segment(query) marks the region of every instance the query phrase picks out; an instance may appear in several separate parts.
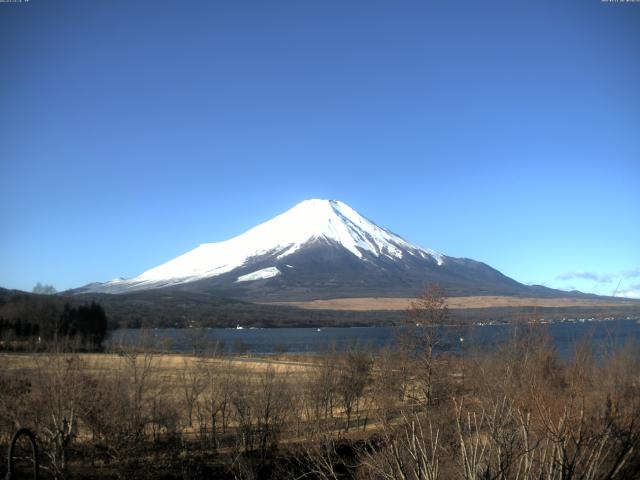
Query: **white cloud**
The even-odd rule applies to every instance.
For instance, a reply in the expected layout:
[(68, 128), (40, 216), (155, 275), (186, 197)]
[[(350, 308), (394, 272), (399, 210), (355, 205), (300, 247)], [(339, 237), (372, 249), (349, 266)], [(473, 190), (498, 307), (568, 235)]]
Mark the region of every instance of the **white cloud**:
[(612, 281), (612, 274), (600, 274), (593, 272), (586, 272), (578, 271), (576, 272), (568, 272), (558, 275), (555, 279), (562, 280), (583, 279), (587, 280), (591, 280), (600, 283), (608, 283)]
[(618, 297), (634, 298), (640, 298), (640, 284), (628, 284), (630, 280), (640, 277), (640, 267), (634, 268), (614, 273), (603, 273), (579, 271), (566, 272), (556, 276), (556, 280), (561, 280), (566, 281), (565, 286), (560, 288), (566, 290), (571, 290), (575, 289), (580, 291), (594, 293), (600, 295), (614, 295)]
[(617, 297), (621, 297), (635, 299), (640, 299), (640, 289), (635, 289), (637, 290), (629, 290), (617, 292), (615, 296)]

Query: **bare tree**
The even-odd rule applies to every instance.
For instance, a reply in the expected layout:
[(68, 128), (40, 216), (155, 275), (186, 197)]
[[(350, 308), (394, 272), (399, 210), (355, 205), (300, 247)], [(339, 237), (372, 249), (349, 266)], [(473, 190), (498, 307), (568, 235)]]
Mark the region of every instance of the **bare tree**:
[(440, 476), (440, 457), (442, 449), (438, 430), (434, 429), (430, 421), (422, 421), (417, 414), (402, 415), (399, 424), (392, 426), (386, 423), (380, 431), (381, 446), (373, 445), (364, 451), (363, 465), (368, 477), (383, 480), (437, 480)]
[(57, 293), (57, 291), (54, 286), (37, 282), (37, 283), (33, 288), (33, 293), (47, 295), (52, 295), (56, 293)]
[(77, 436), (79, 419), (82, 417), (87, 395), (86, 388), (85, 365), (78, 355), (71, 353), (52, 352), (43, 357), (35, 357), (36, 368), (33, 380), (34, 384), (32, 393), (39, 418), (39, 436), (45, 447), (44, 451), (49, 458), (52, 476), (57, 479), (63, 479), (68, 477), (68, 455), (73, 439)]
[(183, 405), (187, 413), (187, 423), (189, 427), (193, 427), (193, 412), (200, 396), (206, 388), (206, 383), (207, 379), (205, 375), (207, 372), (203, 372), (200, 364), (196, 363), (192, 358), (185, 357), (183, 360), (183, 367), (179, 374), (179, 382), (182, 394)]
[(198, 365), (198, 370), (204, 382), (202, 391), (198, 398), (197, 407), (199, 423), (203, 432), (210, 430), (210, 437), (212, 446), (215, 451), (218, 447), (219, 443), (218, 434), (218, 430), (221, 426), (222, 434), (226, 432), (228, 421), (228, 412), (231, 394), (232, 379), (234, 374), (230, 361), (221, 365), (208, 359), (202, 359)]
[(289, 386), (287, 380), (288, 372), (277, 372), (271, 364), (258, 378), (254, 401), (255, 422), (261, 461), (264, 462), (270, 448), (276, 445), (280, 434), (290, 414), (293, 407)]
[(394, 413), (403, 405), (406, 393), (410, 385), (410, 369), (405, 349), (386, 347), (379, 351), (375, 358), (375, 362), (374, 375), (372, 383), (372, 392), (378, 411), (379, 419), (385, 424), (393, 418)]
[(182, 329), (182, 335), (186, 344), (190, 348), (193, 355), (199, 355), (205, 352), (208, 345), (207, 332), (205, 329), (197, 327), (190, 327)]
[(302, 480), (308, 478), (323, 480), (354, 480), (361, 477), (357, 475), (357, 465), (347, 462), (343, 455), (340, 451), (342, 446), (334, 439), (324, 434), (318, 441), (305, 444), (300, 448), (295, 451), (296, 461), (297, 466), (302, 468), (302, 473), (295, 470), (291, 470), (285, 475), (281, 477), (293, 480)]
[(358, 413), (360, 400), (364, 394), (365, 390), (371, 379), (371, 375), (372, 361), (371, 356), (368, 352), (355, 348), (348, 350), (342, 358), (337, 378), (337, 392), (339, 396), (343, 410), (346, 416), (345, 432), (349, 430), (352, 417), (354, 413)]
[(312, 420), (314, 433), (319, 433), (325, 430), (329, 421), (333, 420), (334, 406), (336, 401), (337, 387), (337, 379), (338, 365), (335, 351), (331, 350), (324, 353), (320, 358), (317, 366), (308, 372), (305, 381), (304, 389), (305, 393), (305, 406), (307, 419)]
[(434, 351), (441, 343), (442, 335), (440, 327), (446, 323), (448, 316), (448, 310), (443, 289), (438, 284), (429, 284), (416, 299), (412, 301), (408, 310), (408, 320), (402, 333), (399, 343), (405, 347), (413, 357), (417, 365), (415, 377), (421, 391), (419, 399), (431, 404), (433, 400), (434, 368)]

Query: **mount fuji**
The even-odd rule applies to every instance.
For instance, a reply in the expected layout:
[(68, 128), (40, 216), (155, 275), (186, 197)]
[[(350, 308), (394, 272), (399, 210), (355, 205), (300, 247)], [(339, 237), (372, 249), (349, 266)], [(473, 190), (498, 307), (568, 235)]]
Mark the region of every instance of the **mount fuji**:
[(130, 279), (118, 278), (105, 283), (95, 283), (76, 289), (73, 293), (126, 293), (154, 289), (166, 289), (208, 293), (256, 301), (277, 301), (356, 297), (414, 297), (426, 283), (438, 282), (449, 296), (480, 295), (510, 295), (567, 296), (567, 292), (562, 292), (537, 286), (526, 286), (504, 275), (487, 265), (470, 259), (449, 257), (430, 249), (417, 246), (369, 220), (344, 203), (334, 200), (311, 199), (301, 202), (286, 212), (227, 241), (203, 244), (180, 256)]

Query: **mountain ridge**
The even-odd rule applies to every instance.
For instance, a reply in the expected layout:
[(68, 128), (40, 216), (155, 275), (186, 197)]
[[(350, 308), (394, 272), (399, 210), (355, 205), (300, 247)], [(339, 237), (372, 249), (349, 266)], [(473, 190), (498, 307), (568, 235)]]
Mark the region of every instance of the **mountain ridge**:
[(226, 241), (202, 244), (188, 252), (128, 280), (119, 278), (103, 283), (93, 283), (72, 291), (72, 293), (106, 293), (117, 294), (154, 289), (170, 289), (208, 293), (253, 301), (286, 301), (375, 296), (398, 297), (414, 297), (428, 283), (440, 283), (448, 296), (495, 295), (559, 297), (581, 296), (586, 294), (560, 291), (540, 286), (527, 286), (503, 274), (485, 263), (466, 258), (450, 257), (431, 249), (418, 246), (368, 219), (344, 203), (337, 200), (310, 199), (299, 203), (289, 210)]

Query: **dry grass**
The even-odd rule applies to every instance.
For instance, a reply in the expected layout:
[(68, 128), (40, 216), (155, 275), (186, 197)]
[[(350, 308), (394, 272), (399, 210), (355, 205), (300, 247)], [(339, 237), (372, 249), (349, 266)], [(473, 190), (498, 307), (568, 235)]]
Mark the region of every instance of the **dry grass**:
[[(613, 307), (627, 305), (638, 305), (638, 303), (631, 300), (590, 299), (572, 298), (542, 298), (495, 296), (470, 296), (466, 297), (447, 297), (448, 308), (455, 309), (509, 307)], [(346, 298), (292, 302), (275, 302), (271, 304), (294, 306), (307, 309), (357, 311), (394, 311), (407, 310), (413, 298), (398, 298), (375, 297), (371, 298)]]
[[(492, 352), (470, 350), (464, 360), (446, 355), (433, 362), (408, 340), (397, 350), (382, 350), (375, 356), (358, 351), (314, 357), (284, 356), (280, 358), (210, 357), (175, 354), (154, 354), (152, 363), (148, 355), (125, 352), (121, 354), (0, 354), (0, 416), (0, 442), (6, 442), (15, 425), (30, 425), (43, 441), (43, 451), (53, 460), (61, 452), (73, 452), (73, 462), (58, 471), (78, 473), (90, 463), (105, 478), (144, 478), (169, 466), (181, 472), (195, 460), (204, 458), (228, 478), (302, 478), (321, 467), (330, 473), (317, 478), (412, 479), (462, 478), (472, 480), (489, 473), (506, 472), (501, 478), (540, 479), (549, 469), (575, 469), (576, 474), (567, 478), (614, 478), (603, 474), (616, 469), (618, 478), (639, 478), (640, 464), (636, 454), (640, 445), (638, 391), (639, 351), (631, 345), (598, 363), (592, 357), (588, 341), (569, 362), (561, 362), (543, 331), (536, 326)], [(439, 476), (402, 476), (393, 468), (418, 465), (441, 471)], [(282, 465), (269, 476), (258, 476), (275, 452), (286, 452)], [(338, 450), (346, 452), (354, 475), (334, 476), (335, 468), (344, 464)], [(65, 430), (51, 429), (61, 419), (77, 419), (63, 443)], [(294, 456), (301, 471), (287, 471)], [(354, 446), (352, 453), (337, 446)], [(425, 378), (425, 366), (434, 372)], [(215, 475), (188, 478), (223, 478)], [(523, 473), (523, 457), (529, 468)]]
[[(289, 374), (303, 374), (316, 367), (311, 359), (291, 359), (281, 358), (277, 359), (263, 358), (239, 357), (211, 358), (195, 357), (191, 355), (177, 354), (159, 354), (154, 356), (153, 364), (154, 370), (165, 378), (174, 376), (185, 369), (193, 366), (198, 362), (207, 362), (224, 368), (228, 368), (246, 373), (259, 374), (271, 367), (277, 372), (285, 372)], [(55, 354), (47, 353), (0, 353), (0, 363), (4, 371), (22, 371), (27, 372), (48, 364)], [(125, 360), (122, 356), (115, 354), (81, 353), (76, 355), (82, 359), (88, 373), (98, 373), (113, 371), (122, 366)]]

